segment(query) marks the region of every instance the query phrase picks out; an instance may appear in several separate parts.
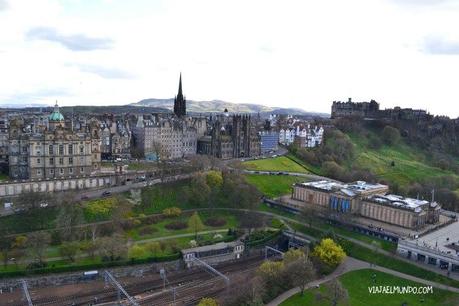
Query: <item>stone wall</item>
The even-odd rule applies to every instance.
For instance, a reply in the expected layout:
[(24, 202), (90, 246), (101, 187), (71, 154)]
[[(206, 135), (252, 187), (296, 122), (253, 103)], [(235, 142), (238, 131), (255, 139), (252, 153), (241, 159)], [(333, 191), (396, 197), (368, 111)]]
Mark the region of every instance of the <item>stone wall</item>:
[[(77, 272), (41, 275), (26, 277), (4, 279), (0, 279), (0, 289), (4, 292), (8, 292), (12, 290), (22, 290), (21, 280), (25, 279), (29, 288), (48, 287), (72, 284), (90, 281), (84, 279), (83, 276), (84, 271)], [(165, 268), (168, 272), (184, 270), (184, 265), (182, 260), (176, 260), (174, 261), (128, 266), (109, 268), (105, 268), (99, 269), (99, 275), (95, 280), (103, 280), (103, 271), (107, 270), (116, 278), (132, 276), (130, 277), (140, 277), (147, 274), (159, 274), (160, 269)]]
[(107, 175), (109, 176), (86, 177), (62, 179), (44, 180), (35, 180), (16, 182), (11, 182), (0, 184), (0, 197), (15, 196), (27, 192), (49, 192), (73, 190), (109, 187), (117, 185), (117, 176), (113, 175)]

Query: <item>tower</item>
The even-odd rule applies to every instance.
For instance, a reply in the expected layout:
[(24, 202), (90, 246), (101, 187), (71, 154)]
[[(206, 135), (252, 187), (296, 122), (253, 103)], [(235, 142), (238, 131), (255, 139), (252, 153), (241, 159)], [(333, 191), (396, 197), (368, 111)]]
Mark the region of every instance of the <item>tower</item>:
[(182, 83), (181, 74), (180, 72), (179, 86), (178, 93), (174, 100), (174, 114), (178, 117), (184, 117), (186, 114), (186, 101), (184, 95), (183, 97), (182, 88)]

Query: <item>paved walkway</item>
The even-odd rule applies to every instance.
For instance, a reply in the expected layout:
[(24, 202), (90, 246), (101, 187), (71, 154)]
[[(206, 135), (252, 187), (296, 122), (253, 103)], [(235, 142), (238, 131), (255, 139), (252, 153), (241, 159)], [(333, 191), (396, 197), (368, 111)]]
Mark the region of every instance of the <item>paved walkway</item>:
[[(377, 252), (384, 255), (415, 265), (423, 269), (431, 271), (440, 275), (446, 276), (452, 279), (459, 280), (459, 273), (453, 272), (448, 276), (446, 271), (440, 269), (434, 266), (428, 265), (399, 256), (391, 252), (382, 249), (378, 249)], [(309, 227), (309, 224), (297, 220), (289, 217), (287, 217), (270, 212), (262, 211), (255, 211), (269, 216), (275, 217), (281, 220), (299, 224), (304, 226)], [(371, 249), (374, 249), (374, 246), (370, 244), (354, 238), (335, 233), (336, 236), (343, 238), (361, 246)], [(245, 211), (249, 212), (251, 210), (243, 209), (233, 209), (227, 208), (223, 210)], [(303, 234), (305, 236), (313, 240), (317, 240), (317, 237), (313, 237)], [(312, 228), (322, 231), (324, 230), (318, 227), (312, 226)]]
[[(345, 261), (331, 274), (317, 280), (308, 283), (305, 289), (309, 289), (338, 277), (348, 272), (357, 270), (366, 269), (370, 268), (379, 271), (390, 274), (395, 276), (413, 281), (429, 286), (457, 293), (459, 293), (459, 288), (457, 288), (422, 279), (393, 270), (378, 266), (372, 266), (368, 263), (351, 257), (347, 257)], [(280, 304), (284, 301), (301, 291), (301, 287), (295, 287), (283, 293), (266, 305), (269, 306), (276, 306)]]

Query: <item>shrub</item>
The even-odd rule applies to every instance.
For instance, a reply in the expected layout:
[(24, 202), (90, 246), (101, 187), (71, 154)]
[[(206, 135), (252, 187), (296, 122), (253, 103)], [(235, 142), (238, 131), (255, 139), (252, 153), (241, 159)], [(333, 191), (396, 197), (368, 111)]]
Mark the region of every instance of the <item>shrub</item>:
[(153, 224), (155, 224), (163, 220), (163, 216), (159, 215), (152, 215), (154, 216), (150, 216), (144, 219), (143, 218), (143, 223), (148, 225)]
[(187, 228), (187, 224), (185, 222), (175, 221), (170, 223), (169, 223), (165, 225), (165, 228), (171, 230), (178, 230)]
[(224, 218), (212, 217), (205, 220), (204, 224), (208, 226), (217, 227), (224, 226), (226, 224), (226, 220)]
[(171, 207), (163, 210), (163, 214), (167, 217), (169, 218), (178, 217), (182, 214), (182, 210), (180, 208), (176, 207)]
[(158, 231), (157, 228), (150, 226), (144, 226), (139, 229), (139, 235), (148, 235)]

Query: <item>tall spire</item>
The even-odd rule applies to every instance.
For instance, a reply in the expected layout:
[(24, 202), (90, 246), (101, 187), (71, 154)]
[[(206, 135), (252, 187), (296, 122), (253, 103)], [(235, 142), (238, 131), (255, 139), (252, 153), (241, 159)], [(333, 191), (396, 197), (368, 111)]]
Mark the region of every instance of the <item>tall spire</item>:
[(181, 72), (180, 74), (179, 83), (178, 96), (182, 96), (183, 95), (182, 92), (182, 81)]
[(181, 73), (180, 73), (178, 93), (174, 100), (174, 114), (178, 117), (182, 117), (186, 115), (186, 101), (184, 95), (183, 97), (182, 88), (182, 80)]

